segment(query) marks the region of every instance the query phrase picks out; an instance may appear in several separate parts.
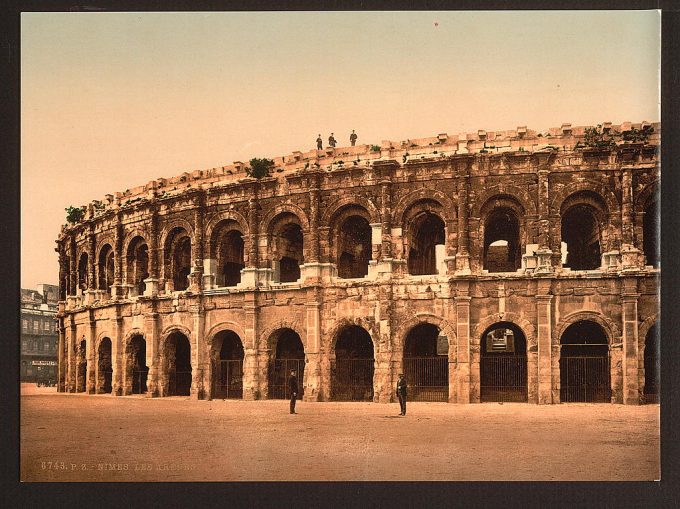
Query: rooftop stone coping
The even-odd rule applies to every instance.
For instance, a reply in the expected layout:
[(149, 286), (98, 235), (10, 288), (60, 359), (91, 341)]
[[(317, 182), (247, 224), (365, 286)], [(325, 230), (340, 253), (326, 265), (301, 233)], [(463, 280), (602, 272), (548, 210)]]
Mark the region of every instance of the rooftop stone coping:
[[(456, 154), (478, 154), (481, 149), (488, 149), (488, 155), (519, 150), (531, 153), (551, 147), (571, 149), (589, 126), (572, 126), (567, 123), (541, 132), (521, 126), (514, 130), (496, 131), (479, 130), (473, 133), (450, 135), (443, 133), (436, 136), (395, 141), (382, 140), (379, 151), (372, 150), (375, 145), (370, 144), (305, 151), (293, 151), (290, 155), (273, 158), (274, 166), (272, 177), (285, 176), (318, 164), (322, 171), (340, 167), (339, 162), (351, 164), (359, 158), (364, 167), (375, 161), (403, 158), (405, 154), (412, 160), (417, 156), (423, 161)], [(254, 180), (246, 176), (245, 169), (249, 164), (235, 160), (232, 165), (188, 172), (169, 178), (158, 178), (147, 183), (113, 195), (107, 194), (104, 200), (95, 200), (85, 207), (87, 217), (92, 215), (88, 209), (93, 210), (98, 204), (97, 216), (103, 210), (113, 209), (129, 204), (132, 199), (141, 199), (154, 192), (170, 196), (177, 195), (190, 188), (208, 189), (218, 184), (229, 184)], [(641, 128), (650, 124), (654, 129), (648, 142), (658, 145), (660, 122), (645, 122), (638, 123), (624, 122), (618, 126), (605, 121), (602, 126), (619, 133)]]

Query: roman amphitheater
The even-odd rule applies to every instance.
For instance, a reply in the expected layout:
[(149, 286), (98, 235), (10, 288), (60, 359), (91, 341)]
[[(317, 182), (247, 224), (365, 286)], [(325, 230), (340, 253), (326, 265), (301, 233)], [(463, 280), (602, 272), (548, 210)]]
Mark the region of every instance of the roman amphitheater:
[(575, 402), (648, 403), (658, 401), (659, 220), (659, 123), (625, 123), (588, 129), (567, 124), (547, 130), (482, 131), (300, 152), (276, 159), (270, 175), (257, 179), (246, 175), (247, 163), (189, 172), (110, 195), (83, 207), (82, 215), (63, 227), (57, 241), (60, 268), (59, 341), (59, 391), (97, 394), (260, 399), (287, 397), (286, 372), (297, 368), (306, 401), (394, 401), (397, 375), (405, 372), (411, 400), (465, 403), (517, 401), (540, 404)]

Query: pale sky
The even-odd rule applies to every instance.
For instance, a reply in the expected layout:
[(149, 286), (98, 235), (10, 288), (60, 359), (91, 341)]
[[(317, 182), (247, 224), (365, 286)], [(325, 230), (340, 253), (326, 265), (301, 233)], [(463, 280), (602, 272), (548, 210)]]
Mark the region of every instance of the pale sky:
[(326, 140), (331, 131), (344, 147), (353, 128), (364, 143), (486, 130), (514, 129), (521, 124), (540, 131), (569, 122), (576, 126), (605, 122), (659, 121), (660, 14), (656, 11), (513, 12), (167, 13), (23, 13), (21, 19), (21, 222), (21, 288), (34, 288), (39, 283), (58, 283), (58, 265), (54, 245), (68, 205), (83, 205), (105, 195), (192, 170), (212, 168), (255, 157), (273, 157), (313, 149), (318, 132)]

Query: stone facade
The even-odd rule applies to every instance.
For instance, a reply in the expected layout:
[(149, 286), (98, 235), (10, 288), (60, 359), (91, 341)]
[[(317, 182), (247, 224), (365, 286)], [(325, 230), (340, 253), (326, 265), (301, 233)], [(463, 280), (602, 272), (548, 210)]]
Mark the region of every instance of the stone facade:
[[(373, 401), (392, 402), (409, 335), (419, 324), (432, 324), (448, 344), (448, 402), (477, 403), (481, 398), (485, 333), (498, 322), (515, 328), (525, 339), (526, 401), (541, 404), (560, 403), (562, 337), (572, 323), (592, 322), (605, 334), (612, 403), (638, 404), (643, 398), (645, 379), (645, 339), (658, 317), (659, 276), (656, 225), (659, 177), (659, 124), (626, 124), (602, 127), (615, 140), (605, 148), (584, 145), (584, 128), (567, 125), (541, 133), (525, 129), (437, 137), (307, 152), (276, 159), (273, 175), (257, 180), (245, 176), (243, 163), (158, 180), (87, 205), (83, 220), (64, 227), (57, 241), (60, 264), (59, 345), (59, 391), (103, 393), (102, 359), (110, 359), (113, 394), (129, 394), (140, 388), (134, 377), (143, 369), (149, 396), (171, 395), (183, 368), (190, 372), (190, 395), (199, 399), (216, 397), (216, 363), (234, 337), (241, 354), (242, 398), (257, 399), (271, 396), (270, 375), (282, 330), (298, 335), (304, 351), (304, 399), (319, 402), (333, 398), (337, 342), (350, 327), (361, 327), (370, 337), (373, 350)], [(190, 366), (179, 369), (177, 352), (188, 339)], [(645, 132), (644, 140), (624, 141), (630, 132)]]

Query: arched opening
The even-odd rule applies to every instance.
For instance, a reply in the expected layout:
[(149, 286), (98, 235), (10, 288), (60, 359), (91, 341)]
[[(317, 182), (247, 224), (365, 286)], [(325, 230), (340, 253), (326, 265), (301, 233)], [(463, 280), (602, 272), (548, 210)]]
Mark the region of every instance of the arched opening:
[(146, 286), (144, 282), (149, 276), (149, 257), (148, 246), (142, 237), (137, 236), (133, 239), (129, 245), (127, 255), (127, 284), (131, 286), (132, 295), (143, 295)]
[(644, 360), (644, 389), (643, 391), (645, 403), (659, 403), (659, 389), (660, 383), (659, 356), (660, 344), (658, 331), (656, 323), (647, 332), (645, 339)]
[(149, 369), (146, 364), (146, 343), (144, 339), (141, 335), (135, 335), (129, 342), (126, 349), (126, 356), (127, 370), (131, 379), (130, 381), (132, 394), (143, 394), (147, 392), (147, 381)]
[(403, 369), (408, 388), (408, 398), (414, 401), (448, 401), (448, 338), (440, 333), (439, 328), (431, 324), (424, 323), (416, 326), (411, 329), (406, 338), (404, 348)]
[(76, 392), (86, 392), (87, 363), (86, 352), (86, 341), (82, 340), (79, 345), (77, 355)]
[(645, 207), (643, 218), (643, 248), (646, 264), (658, 268), (660, 264), (659, 248), (660, 232), (658, 202), (655, 200)]
[(213, 398), (222, 399), (243, 399), (243, 370), (244, 350), (240, 337), (232, 331), (226, 330), (216, 334), (213, 340), (212, 351), (212, 359), (213, 373), (212, 382), (213, 386), (212, 390)]
[(185, 229), (178, 227), (172, 230), (166, 239), (165, 258), (165, 279), (171, 281), (173, 291), (183, 291), (187, 289), (189, 285), (188, 277), (191, 271), (192, 261), (192, 252), (191, 238)]
[(521, 252), (519, 219), (515, 211), (508, 207), (498, 207), (488, 214), (485, 221), (484, 236), (483, 265), (484, 269), (490, 272), (514, 272), (521, 267)]
[(560, 368), (560, 402), (611, 402), (609, 348), (606, 334), (598, 323), (588, 320), (581, 320), (570, 325), (564, 332), (560, 340), (561, 345)]
[(364, 217), (353, 215), (343, 221), (338, 233), (338, 277), (343, 278), (360, 278), (365, 277), (368, 273), (368, 265), (371, 258), (371, 247), (372, 231), (368, 222)]
[(374, 348), (370, 335), (363, 327), (351, 325), (344, 328), (339, 334), (335, 347), (335, 358), (331, 363), (331, 399), (338, 401), (373, 401)]
[(305, 358), (304, 347), (299, 335), (293, 329), (285, 328), (275, 332), (271, 342), (275, 344), (275, 354), (270, 365), (269, 394), (269, 399), (286, 399), (290, 398), (290, 394), (287, 381), (291, 371), (296, 371), (296, 375), (299, 387), (298, 399), (302, 397), (304, 376)]
[(527, 381), (527, 363), (526, 340), (524, 333), (518, 326), (510, 322), (497, 322), (485, 330), (480, 339), (480, 402), (528, 402)]
[(227, 287), (236, 286), (241, 280), (241, 270), (245, 267), (244, 258), (244, 243), (242, 233), (238, 230), (226, 226), (219, 229), (215, 241), (215, 249), (217, 264), (216, 285), (222, 287)]
[(562, 241), (566, 243), (566, 266), (574, 270), (594, 270), (601, 266), (601, 232), (595, 208), (587, 204), (579, 203), (568, 208), (561, 219), (561, 233)]
[(110, 288), (113, 284), (114, 278), (114, 252), (112, 248), (108, 243), (100, 251), (98, 263), (98, 289), (110, 292)]
[[(278, 281), (283, 283), (288, 282), (294, 282), (298, 280), (301, 274), (300, 267), (304, 262), (303, 251), (303, 233), (297, 217), (289, 213), (284, 213), (279, 216), (275, 222), (272, 235), (273, 251), (273, 262), (278, 265)], [(276, 265), (274, 265), (276, 274)]]
[(168, 390), (167, 394), (170, 396), (186, 396), (190, 395), (192, 377), (191, 354), (191, 348), (189, 340), (183, 333), (175, 331), (170, 334), (166, 340), (165, 345), (165, 367), (168, 379)]
[(112, 360), (112, 346), (110, 338), (104, 338), (100, 341), (98, 356), (98, 384), (99, 392), (104, 393), (112, 393), (112, 375), (113, 371)]
[(89, 288), (88, 265), (88, 253), (82, 253), (79, 260), (78, 267), (78, 287), (81, 291), (85, 291)]
[(443, 256), (443, 248), (445, 241), (445, 225), (441, 218), (429, 211), (425, 211), (416, 215), (409, 226), (409, 239), (408, 270), (410, 275), (426, 275), (438, 273), (437, 260), (437, 246), (441, 246), (440, 250)]

